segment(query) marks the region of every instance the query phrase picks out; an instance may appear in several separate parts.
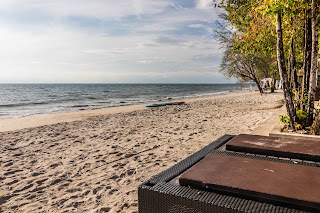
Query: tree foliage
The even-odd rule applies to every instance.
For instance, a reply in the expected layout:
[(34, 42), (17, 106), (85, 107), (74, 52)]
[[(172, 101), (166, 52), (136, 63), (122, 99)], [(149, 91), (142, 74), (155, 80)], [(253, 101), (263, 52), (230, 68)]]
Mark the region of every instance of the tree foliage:
[(237, 47), (237, 39), (236, 35), (232, 30), (228, 28), (227, 22), (227, 18), (226, 14), (221, 14), (220, 16), (223, 21), (217, 22), (214, 31), (214, 36), (218, 39), (225, 50), (222, 59), (220, 66), (220, 71), (229, 77), (234, 77), (248, 81), (249, 80), (254, 81), (257, 85), (261, 93), (264, 92), (260, 86), (260, 79), (264, 77), (269, 77), (269, 72), (265, 70), (267, 69), (266, 66), (262, 66), (262, 64), (266, 65), (267, 61), (262, 57), (247, 53)]
[[(230, 25), (231, 21), (230, 15), (226, 14), (220, 14), (220, 21), (217, 21), (216, 26), (214, 29), (214, 34), (216, 38), (220, 41), (220, 43), (225, 50), (220, 67), (220, 71), (226, 75), (230, 77), (234, 77), (239, 78), (246, 80), (251, 80), (255, 82), (259, 89), (262, 94), (263, 90), (260, 85), (260, 81), (262, 78), (277, 77), (277, 70), (275, 64), (275, 58), (271, 54), (267, 54), (267, 52), (262, 52), (256, 53), (252, 48), (258, 48), (258, 43), (251, 42), (252, 39), (248, 38), (249, 35), (240, 32)], [(242, 26), (241, 23), (246, 23), (247, 27), (251, 26), (250, 20), (253, 18), (248, 16), (240, 20), (234, 17), (234, 21), (236, 25)], [(247, 8), (246, 10), (243, 6), (243, 10), (238, 10), (239, 13), (247, 13)], [(244, 26), (242, 30), (246, 30)], [(261, 41), (261, 45), (263, 45)]]
[[(319, 8), (317, 0), (263, 0), (259, 1), (249, 0), (222, 0), (217, 6), (222, 8), (227, 12), (223, 15), (223, 19), (228, 22), (226, 26), (231, 29), (229, 33), (219, 32), (225, 39), (220, 36), (220, 42), (224, 44), (225, 51), (221, 63), (221, 71), (230, 76), (249, 79), (267, 77), (271, 77), (275, 78), (280, 77), (283, 84), (284, 96), (288, 115), (290, 119), (290, 127), (294, 130), (298, 122), (300, 122), (299, 126), (306, 127), (310, 127), (315, 118), (314, 101), (316, 86), (318, 47), (318, 12)], [(301, 113), (306, 115), (304, 119), (300, 118)]]

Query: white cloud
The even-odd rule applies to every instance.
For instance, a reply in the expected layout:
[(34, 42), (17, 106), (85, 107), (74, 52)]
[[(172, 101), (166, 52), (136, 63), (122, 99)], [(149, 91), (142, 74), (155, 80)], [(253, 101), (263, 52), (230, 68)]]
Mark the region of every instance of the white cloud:
[(149, 30), (147, 31), (175, 30), (189, 25), (193, 22), (198, 22), (200, 21), (206, 23), (211, 23), (218, 19), (218, 14), (217, 9), (213, 7), (210, 7), (206, 9), (207, 10), (185, 8), (184, 10), (178, 11), (172, 11), (168, 12), (164, 15), (160, 16), (155, 16), (151, 18), (152, 23), (149, 25), (143, 26), (139, 26), (135, 29), (138, 31)]
[(199, 9), (205, 9), (212, 8), (213, 2), (212, 0), (197, 0), (196, 8), (197, 7)]
[(153, 32), (170, 31), (177, 30), (177, 28), (173, 23), (169, 24), (167, 24), (163, 22), (157, 22), (159, 23), (154, 23), (143, 25), (139, 25), (135, 27), (136, 31), (148, 32)]
[(181, 6), (182, 5), (172, 3), (171, 5), (177, 10), (182, 10), (185, 8)]
[[(54, 18), (49, 18), (50, 24), (46, 25), (33, 23), (28, 25), (24, 23), (14, 24), (4, 21), (0, 21), (0, 42), (1, 50), (0, 55), (1, 61), (0, 82), (97, 82), (101, 83), (122, 82), (155, 82), (154, 78), (164, 82), (166, 77), (175, 82), (187, 82), (187, 79), (198, 79), (209, 73), (218, 71), (216, 62), (210, 62), (211, 57), (219, 59), (221, 54), (216, 41), (208, 34), (197, 35), (188, 33), (189, 28), (206, 28), (205, 24), (211, 23), (215, 19), (216, 15), (213, 10), (200, 10), (207, 4), (199, 3), (205, 1), (198, 1), (198, 8), (184, 8), (177, 4), (172, 5), (172, 0), (123, 0), (119, 1), (109, 0), (57, 0), (53, 1), (33, 0), (0, 0), (0, 10), (14, 11), (14, 15), (26, 14), (30, 11), (48, 14)], [(96, 18), (101, 19), (102, 26), (76, 27), (64, 21), (65, 16), (78, 16), (86, 18)], [(131, 15), (138, 16), (138, 21), (131, 22), (123, 18)], [(119, 32), (118, 24), (125, 29), (125, 33), (120, 32), (112, 35), (114, 26)], [(113, 22), (108, 19), (117, 19), (117, 22)], [(146, 14), (153, 16), (142, 17)], [(198, 24), (200, 20), (205, 23)], [(195, 73), (200, 73), (197, 78)], [(209, 74), (213, 78), (215, 74)]]
[[(150, 82), (151, 75), (150, 72), (174, 72), (177, 70), (183, 70), (186, 72), (208, 72), (207, 68), (211, 63), (200, 60), (195, 56), (202, 55), (219, 56), (219, 52), (216, 47), (217, 43), (209, 38), (196, 36), (181, 35), (178, 42), (176, 36), (172, 35), (165, 35), (167, 37), (151, 35), (131, 35), (129, 39), (125, 36), (111, 37), (102, 34), (92, 35), (85, 32), (77, 31), (64, 27), (48, 28), (41, 34), (36, 35), (31, 32), (24, 32), (4, 26), (0, 26), (0, 32), (3, 36), (1, 37), (0, 44), (2, 50), (0, 56), (3, 60), (1, 63), (2, 68), (0, 72), (1, 82), (8, 80), (13, 76), (4, 76), (2, 72), (6, 72), (11, 69), (20, 79), (22, 75), (31, 82), (33, 78), (38, 82), (68, 82), (68, 80), (74, 82), (119, 82), (124, 81), (128, 82), (130, 76), (134, 79), (138, 71), (140, 77), (135, 80), (138, 81), (143, 80), (143, 72)], [(111, 79), (107, 76), (113, 76)], [(150, 45), (142, 45), (146, 43)]]
[(150, 60), (140, 60), (138, 61), (136, 62), (138, 63), (145, 64), (149, 64), (153, 62)]
[(206, 27), (202, 24), (190, 24), (189, 27), (192, 28), (203, 28)]
[(43, 13), (57, 17), (72, 16), (80, 16), (103, 19), (108, 18), (120, 18), (132, 15), (136, 15), (138, 16), (146, 14), (154, 14), (162, 12), (171, 3), (167, 0), (123, 0), (119, 1), (111, 0), (56, 0), (52, 1), (34, 0), (0, 0), (0, 9), (8, 10), (13, 11), (39, 11)]

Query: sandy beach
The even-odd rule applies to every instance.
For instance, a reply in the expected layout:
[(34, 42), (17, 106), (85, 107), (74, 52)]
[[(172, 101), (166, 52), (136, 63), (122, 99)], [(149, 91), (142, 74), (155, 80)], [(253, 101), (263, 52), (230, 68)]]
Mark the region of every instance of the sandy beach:
[(160, 172), (170, 167), (225, 134), (231, 134), (250, 133), (279, 109), (279, 101), (284, 95), (280, 92), (273, 94), (248, 93), (189, 100), (183, 105), (176, 105), (154, 108), (147, 108), (143, 106), (134, 106), (52, 115), (44, 115), (13, 119), (4, 119), (0, 121), (0, 212), (138, 212), (138, 204), (137, 189), (140, 184)]

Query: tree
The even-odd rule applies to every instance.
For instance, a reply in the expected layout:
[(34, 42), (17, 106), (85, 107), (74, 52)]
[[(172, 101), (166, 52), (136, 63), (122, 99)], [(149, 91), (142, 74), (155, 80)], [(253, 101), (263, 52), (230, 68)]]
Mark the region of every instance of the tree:
[[(283, 85), (284, 98), (286, 103), (287, 112), (290, 118), (290, 127), (295, 130), (296, 121), (304, 127), (309, 127), (315, 119), (314, 100), (315, 96), (316, 86), (318, 47), (318, 12), (319, 8), (317, 0), (263, 0), (259, 1), (249, 0), (222, 0), (218, 6), (226, 10), (227, 21), (234, 29), (234, 37), (232, 53), (242, 54), (250, 59), (255, 69), (255, 75), (259, 76), (259, 71), (275, 78), (275, 73), (261, 67), (266, 66), (261, 62), (269, 58), (273, 59), (277, 58), (277, 68), (281, 78)], [(302, 82), (298, 81), (298, 74), (303, 77)], [(258, 64), (256, 58), (262, 56), (262, 59)], [(235, 57), (228, 56), (229, 60)], [(226, 64), (224, 60), (221, 64)], [(227, 69), (230, 69), (229, 64)]]
[(308, 100), (307, 114), (306, 125), (308, 126), (312, 125), (312, 123), (314, 119), (314, 106), (316, 87), (316, 82), (318, 66), (317, 60), (318, 56), (318, 49), (319, 51), (318, 42), (318, 1), (316, 0), (312, 0), (312, 7), (311, 5), (312, 15), (311, 21), (312, 29), (312, 45), (311, 60), (309, 89)]
[[(298, 80), (296, 63), (295, 48), (295, 43), (294, 39), (295, 31), (294, 27), (293, 27), (290, 40), (290, 46), (288, 62), (288, 69), (290, 88), (292, 88), (294, 91), (298, 91), (299, 85)], [(292, 24), (291, 23), (292, 27), (294, 25), (293, 20), (292, 18), (291, 20)]]
[[(303, 101), (308, 96), (310, 76), (311, 58), (312, 42), (311, 31), (312, 33), (311, 24), (311, 8), (306, 8), (304, 11), (304, 44), (303, 42), (304, 48), (303, 68), (302, 93), (302, 95)], [(306, 103), (302, 103), (301, 108), (304, 112), (306, 108)], [(308, 6), (308, 4), (305, 5)]]
[(270, 71), (274, 70), (273, 66), (273, 59), (267, 56), (262, 53), (258, 54), (253, 54), (245, 49), (239, 48), (247, 45), (247, 43), (239, 39), (239, 34), (232, 32), (228, 27), (228, 16), (225, 14), (220, 14), (221, 21), (216, 21), (216, 28), (213, 29), (214, 35), (220, 42), (220, 43), (225, 50), (223, 55), (222, 60), (220, 67), (220, 71), (226, 75), (230, 77), (234, 77), (246, 80), (251, 80), (256, 83), (256, 84), (261, 94), (263, 90), (260, 84), (260, 80), (263, 78), (275, 77), (277, 72), (273, 72), (273, 75), (270, 75)]
[(220, 67), (221, 67), (220, 71), (224, 73), (226, 75), (230, 77), (234, 77), (246, 80), (251, 80), (255, 82), (261, 94), (262, 92), (263, 94), (263, 90), (260, 84), (260, 79), (258, 75), (257, 74), (257, 69), (252, 59), (245, 55), (241, 53), (236, 53), (231, 50), (233, 49), (226, 49), (224, 53), (222, 59), (222, 61)]
[(279, 71), (283, 84), (283, 88), (287, 112), (290, 118), (290, 124), (294, 129), (294, 123), (296, 120), (296, 113), (293, 102), (291, 90), (290, 92), (290, 86), (286, 69), (284, 51), (283, 47), (282, 24), (282, 16), (281, 11), (277, 11), (276, 16), (276, 23), (277, 29), (276, 27), (277, 33), (277, 58)]

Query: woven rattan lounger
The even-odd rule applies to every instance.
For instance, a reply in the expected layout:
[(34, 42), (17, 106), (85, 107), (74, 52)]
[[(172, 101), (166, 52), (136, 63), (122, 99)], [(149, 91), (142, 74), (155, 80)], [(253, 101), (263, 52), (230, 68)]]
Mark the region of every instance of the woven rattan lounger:
[(238, 196), (233, 194), (213, 191), (209, 190), (197, 189), (186, 186), (182, 186), (178, 184), (178, 178), (187, 170), (208, 155), (212, 153), (224, 156), (231, 156), (252, 159), (257, 159), (266, 161), (315, 167), (320, 167), (320, 162), (315, 162), (277, 157), (270, 157), (263, 155), (243, 153), (239, 153), (230, 151), (219, 151), (235, 136), (229, 135), (225, 135), (172, 167), (153, 177), (139, 186), (138, 190), (139, 204), (139, 213), (186, 213), (235, 212), (288, 212), (292, 213), (313, 212), (317, 212), (313, 207), (304, 209), (296, 205), (283, 205), (283, 203), (270, 202), (262, 199), (251, 199), (247, 197)]

